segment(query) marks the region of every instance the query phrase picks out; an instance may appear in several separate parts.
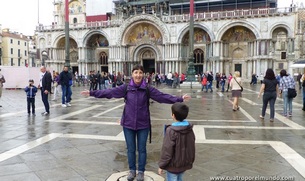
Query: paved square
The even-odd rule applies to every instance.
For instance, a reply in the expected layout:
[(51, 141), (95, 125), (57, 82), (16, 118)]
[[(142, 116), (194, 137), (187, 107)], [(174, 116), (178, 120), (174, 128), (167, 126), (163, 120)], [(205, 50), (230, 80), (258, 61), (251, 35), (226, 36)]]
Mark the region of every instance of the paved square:
[[(123, 99), (97, 99), (80, 97), (79, 92), (85, 87), (73, 87), (73, 103), (71, 108), (62, 108), (59, 101), (50, 101), (52, 107), (50, 116), (46, 117), (39, 115), (35, 117), (28, 117), (25, 110), (26, 106), (25, 96), (23, 90), (4, 90), (1, 102), (3, 106), (0, 111), (0, 173), (0, 180), (58, 180), (106, 180), (111, 174), (128, 170), (125, 141), (119, 121), (124, 105)], [(293, 177), (297, 180), (305, 180), (305, 120), (305, 114), (301, 110), (301, 99), (294, 99), (294, 106), (293, 117), (289, 118), (281, 116), (282, 100), (277, 98), (275, 122), (271, 124), (268, 119), (264, 121), (259, 119), (261, 108), (261, 100), (257, 100), (257, 93), (259, 85), (245, 88), (240, 104), (241, 110), (233, 113), (231, 102), (231, 93), (224, 93), (219, 92), (207, 93), (185, 88), (173, 89), (162, 87), (161, 91), (177, 95), (188, 93), (193, 97), (188, 103), (190, 110), (188, 120), (193, 123), (196, 136), (196, 160), (193, 168), (185, 173), (185, 180), (209, 180), (215, 176), (282, 176)], [(170, 105), (153, 102), (150, 106), (153, 129), (152, 143), (147, 145), (148, 157), (146, 170), (157, 173), (157, 165), (163, 138), (163, 124), (171, 124), (170, 113)], [(43, 112), (41, 100), (37, 95), (36, 102), (36, 113)], [(8, 97), (14, 97), (13, 101)]]

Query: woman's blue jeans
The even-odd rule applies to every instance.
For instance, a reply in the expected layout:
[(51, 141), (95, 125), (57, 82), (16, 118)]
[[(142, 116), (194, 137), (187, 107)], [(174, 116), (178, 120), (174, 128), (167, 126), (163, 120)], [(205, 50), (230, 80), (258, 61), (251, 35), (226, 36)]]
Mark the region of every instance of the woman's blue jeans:
[(136, 147), (137, 145), (138, 155), (138, 171), (140, 171), (144, 172), (145, 170), (146, 161), (147, 157), (146, 145), (149, 131), (151, 129), (147, 128), (145, 129), (135, 130), (129, 129), (124, 127), (123, 129), (126, 143), (127, 147), (127, 153), (129, 168), (131, 170), (136, 170)]
[(270, 119), (274, 119), (275, 109), (275, 103), (277, 96), (277, 95), (276, 91), (272, 91), (274, 92), (264, 92), (263, 98), (263, 102), (262, 113), (261, 115), (264, 117), (265, 115), (268, 103), (269, 101), (270, 109)]
[(282, 94), (284, 102), (284, 106), (283, 111), (284, 116), (287, 116), (287, 109), (289, 109), (289, 114), (292, 114), (292, 102), (293, 98), (288, 98), (288, 91), (283, 91)]
[(224, 92), (225, 86), (225, 81), (221, 81), (221, 84), (220, 82), (222, 90), (220, 91)]
[[(305, 87), (303, 87), (303, 109), (305, 109)], [(303, 81), (305, 81), (304, 79)]]
[(172, 173), (167, 171), (166, 174), (166, 180), (169, 181), (182, 181), (183, 176), (184, 172), (177, 174)]

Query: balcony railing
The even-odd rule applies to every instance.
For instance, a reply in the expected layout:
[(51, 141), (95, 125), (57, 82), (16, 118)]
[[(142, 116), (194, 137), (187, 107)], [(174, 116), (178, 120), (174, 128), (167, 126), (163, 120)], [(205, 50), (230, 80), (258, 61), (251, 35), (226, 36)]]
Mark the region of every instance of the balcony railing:
[[(95, 29), (108, 27), (119, 26), (122, 24), (123, 20), (124, 19), (120, 19), (118, 20), (101, 21), (93, 22), (79, 23), (69, 24), (69, 28), (72, 29)], [(65, 28), (65, 24), (61, 25), (53, 24), (55, 25), (43, 26), (36, 26), (36, 31), (40, 32), (47, 31), (59, 31), (64, 29)]]
[[(248, 18), (262, 16), (267, 16), (284, 15), (295, 11), (295, 9), (293, 8), (265, 8), (263, 9), (251, 9), (241, 10), (223, 11), (215, 12), (195, 13), (194, 16), (194, 20), (197, 21), (201, 21), (213, 19), (218, 19), (239, 18), (246, 17)], [(177, 15), (163, 16), (162, 18), (163, 22), (170, 23), (185, 21), (189, 21), (190, 17), (189, 18), (189, 14), (183, 14), (181, 15)]]
[[(266, 8), (262, 9), (250, 9), (242, 10), (222, 11), (216, 12), (194, 13), (194, 21), (201, 21), (215, 19), (239, 18), (247, 17), (247, 18), (263, 16), (268, 16), (285, 15), (295, 11), (295, 8)], [(123, 23), (124, 19), (116, 19), (118, 20), (100, 21), (94, 22), (78, 23), (70, 24), (69, 27), (71, 29), (94, 29), (111, 27), (115, 26), (119, 26)], [(182, 22), (186, 22), (190, 20), (189, 14), (182, 14), (180, 15), (176, 15), (162, 16), (161, 20), (166, 23)], [(50, 31), (60, 31), (65, 29), (65, 25), (60, 25), (54, 24), (56, 25), (42, 26), (37, 26), (35, 30), (39, 32)]]

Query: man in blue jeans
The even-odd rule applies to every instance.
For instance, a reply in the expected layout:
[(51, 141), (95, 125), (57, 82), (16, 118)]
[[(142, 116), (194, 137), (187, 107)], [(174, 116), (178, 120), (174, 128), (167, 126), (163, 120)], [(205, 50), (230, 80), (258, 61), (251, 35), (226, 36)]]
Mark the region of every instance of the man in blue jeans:
[(62, 90), (62, 107), (69, 107), (72, 105), (70, 104), (72, 92), (70, 82), (71, 84), (72, 79), (72, 75), (69, 71), (68, 72), (69, 68), (68, 66), (65, 66), (63, 71), (61, 72), (59, 76), (59, 80)]
[(302, 77), (302, 81), (303, 93), (303, 106), (302, 110), (305, 111), (305, 72)]

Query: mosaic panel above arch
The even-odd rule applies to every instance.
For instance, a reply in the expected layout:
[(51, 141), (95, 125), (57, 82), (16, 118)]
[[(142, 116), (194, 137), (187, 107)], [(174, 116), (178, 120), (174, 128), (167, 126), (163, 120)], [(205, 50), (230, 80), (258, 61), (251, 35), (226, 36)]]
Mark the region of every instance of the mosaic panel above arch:
[(241, 26), (236, 26), (227, 30), (222, 37), (222, 39), (221, 40), (225, 42), (237, 42), (252, 41), (256, 39), (256, 37), (253, 32), (249, 29), (245, 27)]
[(84, 12), (85, 7), (82, 5), (82, 3), (77, 0), (75, 0), (69, 3), (69, 13), (72, 14), (78, 14)]
[[(57, 48), (65, 48), (65, 38), (64, 37), (60, 39), (57, 44)], [(75, 49), (78, 48), (77, 44), (75, 40), (71, 38), (69, 38), (70, 45), (70, 49), (74, 49), (73, 48)]]
[(100, 47), (107, 47), (109, 46), (109, 42), (108, 42), (107, 38), (102, 35), (98, 34), (95, 34), (91, 36), (88, 40), (86, 46), (91, 48)]
[(151, 42), (155, 44), (162, 44), (162, 37), (160, 32), (154, 25), (147, 23), (140, 23), (131, 28), (126, 34), (125, 39), (125, 43), (129, 45), (134, 45), (143, 42)]
[[(204, 30), (200, 28), (194, 28), (194, 44), (197, 44), (210, 43), (211, 39), (208, 33)], [(182, 40), (182, 44), (184, 45), (188, 45), (189, 43), (189, 31), (187, 31)]]

